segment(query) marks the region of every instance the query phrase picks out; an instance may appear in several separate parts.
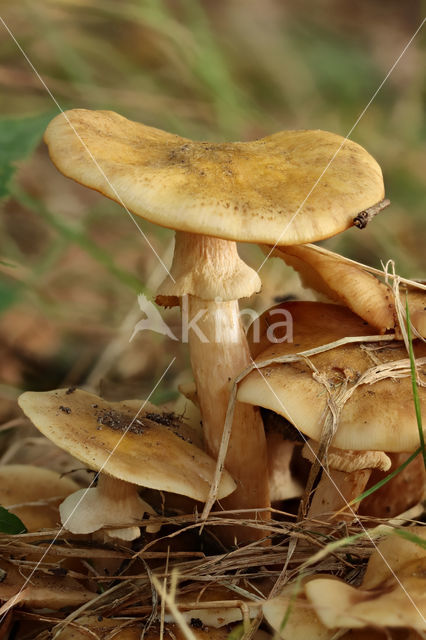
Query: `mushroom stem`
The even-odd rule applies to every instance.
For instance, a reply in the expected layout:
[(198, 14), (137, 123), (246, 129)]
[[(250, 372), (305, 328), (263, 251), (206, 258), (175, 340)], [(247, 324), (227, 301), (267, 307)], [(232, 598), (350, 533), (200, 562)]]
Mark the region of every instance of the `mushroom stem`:
[(75, 534), (85, 534), (92, 533), (104, 527), (112, 530), (107, 535), (125, 540), (132, 540), (140, 536), (140, 530), (138, 526), (130, 526), (124, 527), (118, 526), (135, 521), (140, 521), (145, 511), (155, 515), (155, 511), (145, 502), (139, 498), (137, 486), (101, 473), (96, 487), (80, 490), (73, 493), (64, 500), (60, 506), (61, 520), (65, 528)]
[[(355, 498), (363, 492), (371, 475), (372, 469), (361, 469), (353, 471), (350, 473), (329, 468), (328, 475), (324, 471), (317, 487), (309, 509), (308, 517), (311, 519), (319, 519), (325, 521), (329, 521), (333, 520), (334, 514), (342, 509)], [(359, 502), (346, 509), (338, 515), (340, 520), (350, 522), (354, 519), (354, 515), (358, 509), (360, 503)]]
[[(161, 286), (159, 299), (180, 295), (183, 319), (183, 339), (188, 339), (192, 367), (198, 394), (206, 444), (210, 454), (217, 457), (222, 437), (232, 380), (251, 363), (247, 341), (240, 318), (238, 298), (248, 296), (259, 288), (258, 275), (239, 258), (235, 242), (211, 237), (180, 232), (176, 234), (176, 244), (172, 272), (176, 282), (172, 286), (168, 280)], [(237, 489), (220, 503), (226, 509), (254, 509), (270, 507), (266, 440), (259, 408), (237, 402), (225, 466), (237, 484)], [(238, 527), (238, 541), (258, 539), (265, 534), (259, 529)], [(259, 516), (264, 520), (270, 518), (266, 511)], [(233, 543), (237, 530), (230, 528)]]

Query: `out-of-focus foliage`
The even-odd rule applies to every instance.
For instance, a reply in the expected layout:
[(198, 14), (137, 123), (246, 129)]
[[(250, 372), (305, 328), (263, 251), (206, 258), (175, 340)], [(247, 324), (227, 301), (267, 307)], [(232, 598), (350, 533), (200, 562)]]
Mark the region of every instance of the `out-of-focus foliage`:
[[(393, 258), (401, 275), (424, 278), (425, 231), (422, 205), (425, 195), (424, 37), (420, 32), (375, 97), (375, 92), (422, 21), (421, 3), (328, 0), (292, 2), (283, 0), (42, 0), (38, 2), (2, 0), (1, 16), (61, 108), (113, 109), (130, 118), (189, 137), (212, 140), (250, 139), (288, 128), (324, 128), (350, 137), (365, 146), (383, 167), (387, 192), (393, 204), (363, 232), (354, 229), (326, 243), (332, 248), (374, 266)], [(152, 296), (164, 273), (154, 253), (121, 207), (61, 177), (51, 164), (42, 143), (22, 165), (18, 175), (11, 180), (16, 161), (29, 154), (41, 136), (45, 113), (56, 109), (51, 96), (5, 28), (0, 23), (0, 94), (0, 193), (12, 189), (1, 211), (0, 288), (0, 376), (5, 384), (0, 390), (4, 397), (13, 397), (20, 387), (46, 388), (84, 380), (124, 323), (122, 347), (112, 366), (102, 365), (114, 384), (113, 393), (120, 395), (120, 381), (125, 380), (126, 395), (148, 393), (173, 356), (178, 357), (155, 399), (164, 399), (186, 365), (186, 346), (167, 343), (146, 331), (128, 346), (127, 342), (139, 315), (128, 313), (136, 304), (136, 290), (144, 288)], [(262, 305), (294, 287), (291, 272), (275, 262), (260, 271), (266, 286)], [(140, 226), (160, 256), (165, 257), (173, 234), (141, 220)], [(241, 253), (252, 266), (258, 267), (264, 259), (256, 247), (242, 246)], [(178, 321), (176, 312), (164, 314), (170, 325)]]
[(12, 535), (25, 533), (27, 531), (25, 526), (19, 518), (15, 515), (3, 507), (0, 506), (0, 532), (10, 534)]
[(40, 141), (42, 135), (48, 123), (52, 117), (52, 112), (48, 115), (43, 114), (39, 116), (20, 118), (4, 118), (0, 119), (0, 198), (6, 197), (9, 192), (9, 183), (16, 168), (15, 163), (24, 158), (32, 151)]

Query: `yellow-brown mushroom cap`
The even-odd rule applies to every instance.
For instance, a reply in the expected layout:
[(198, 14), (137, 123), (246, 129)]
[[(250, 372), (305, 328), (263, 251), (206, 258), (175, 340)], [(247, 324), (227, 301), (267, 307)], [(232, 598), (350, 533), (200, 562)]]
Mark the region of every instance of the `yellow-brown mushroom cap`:
[[(391, 368), (396, 361), (404, 360), (409, 368), (408, 356), (403, 343), (393, 342), (366, 345), (362, 346), (358, 343), (341, 346), (309, 357), (320, 374), (314, 378), (312, 369), (303, 361), (285, 364), (275, 363), (262, 368), (261, 372), (254, 370), (239, 384), (238, 401), (264, 407), (282, 415), (295, 425), (302, 433), (318, 441), (320, 437), (324, 414), (327, 408), (328, 393), (321, 379), (331, 385), (332, 391), (337, 392), (345, 385), (353, 386), (368, 369), (388, 363)], [(342, 409), (336, 434), (332, 442), (333, 446), (343, 449), (394, 451), (413, 451), (420, 443), (408, 367), (406, 377), (389, 377), (370, 384), (362, 384), (357, 387)], [(277, 322), (282, 318), (265, 313), (260, 319), (260, 342), (253, 345), (257, 362), (297, 353), (334, 342), (345, 337), (375, 335), (375, 331), (346, 308), (330, 304), (307, 302), (290, 302), (273, 308), (287, 311), (292, 318), (293, 342), (271, 344), (265, 336), (268, 323)], [(426, 415), (426, 387), (418, 386), (422, 415)], [(416, 358), (426, 357), (426, 344), (418, 343), (415, 347)], [(425, 365), (417, 367), (422, 382), (426, 380)], [(280, 338), (279, 328), (274, 334)]]
[[(40, 431), (58, 446), (66, 450), (91, 468), (136, 485), (182, 494), (201, 501), (206, 501), (214, 475), (216, 463), (210, 456), (187, 440), (184, 425), (180, 425), (161, 411), (142, 410), (143, 401), (132, 400), (119, 402), (108, 402), (94, 395), (81, 390), (74, 390), (71, 394), (64, 389), (46, 392), (26, 392), (19, 397), (19, 405)], [(219, 489), (220, 496), (224, 497), (234, 490), (236, 484), (225, 470)]]
[(61, 476), (52, 470), (30, 465), (13, 464), (0, 467), (0, 504), (19, 517), (29, 532), (56, 527), (60, 519), (59, 515), (58, 506), (62, 499), (80, 488), (71, 478)]
[[(333, 252), (322, 253), (313, 245), (282, 247), (275, 248), (272, 255), (282, 259), (299, 273), (303, 286), (314, 290), (327, 297), (330, 301), (346, 305), (353, 311), (381, 333), (394, 328), (396, 324), (396, 315), (393, 292), (390, 287), (358, 265)], [(269, 253), (270, 249), (266, 246), (265, 250)]]
[(351, 627), (355, 628), (373, 625), (377, 627), (406, 627), (426, 631), (426, 552), (424, 546), (425, 535), (424, 527), (416, 526), (401, 530), (401, 534), (407, 537), (411, 535), (415, 541), (404, 539), (398, 535), (393, 535), (380, 542), (372, 553), (360, 588), (355, 588), (327, 575), (319, 576), (305, 584), (305, 592), (322, 623), (329, 628)]
[(221, 143), (197, 142), (131, 121), (113, 112), (77, 109), (58, 116), (50, 123), (45, 135), (52, 161), (63, 174), (121, 203), (134, 213), (165, 227), (239, 241), (287, 244), (299, 244), (329, 237), (350, 227), (358, 213), (382, 200), (384, 193), (382, 174), (379, 165), (360, 145), (331, 133), (317, 130), (284, 131), (252, 142)]

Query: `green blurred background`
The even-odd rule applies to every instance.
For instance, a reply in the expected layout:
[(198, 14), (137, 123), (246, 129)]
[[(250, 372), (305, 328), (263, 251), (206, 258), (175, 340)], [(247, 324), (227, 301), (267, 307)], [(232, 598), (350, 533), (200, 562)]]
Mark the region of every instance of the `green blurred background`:
[[(0, 15), (62, 108), (111, 109), (131, 118), (184, 136), (215, 141), (253, 139), (284, 129), (325, 129), (346, 136), (423, 19), (425, 5), (419, 1), (267, 0), (66, 0), (0, 1)], [(5, 27), (0, 23), (0, 193), (2, 197), (0, 265), (0, 417), (5, 420), (13, 413), (14, 401), (21, 388), (44, 388), (85, 382), (111, 396), (147, 395), (172, 358), (177, 357), (154, 396), (155, 401), (170, 400), (188, 368), (186, 347), (145, 331), (128, 344), (133, 327), (140, 317), (135, 294), (142, 290), (151, 297), (164, 274), (155, 256), (120, 206), (62, 177), (51, 164), (40, 140), (45, 124), (59, 110)], [(363, 232), (353, 229), (324, 244), (353, 258), (375, 266), (392, 258), (400, 275), (425, 278), (425, 229), (422, 205), (426, 189), (424, 35), (420, 32), (350, 136), (365, 147), (383, 167), (387, 194), (393, 204)], [(264, 292), (251, 304), (260, 309), (272, 303), (275, 297), (300, 290), (292, 271), (275, 260), (263, 267)], [(170, 261), (172, 233), (141, 220), (140, 225), (161, 257)], [(264, 260), (258, 247), (243, 246), (240, 253), (255, 268)], [(163, 314), (172, 327), (179, 321), (175, 310)]]

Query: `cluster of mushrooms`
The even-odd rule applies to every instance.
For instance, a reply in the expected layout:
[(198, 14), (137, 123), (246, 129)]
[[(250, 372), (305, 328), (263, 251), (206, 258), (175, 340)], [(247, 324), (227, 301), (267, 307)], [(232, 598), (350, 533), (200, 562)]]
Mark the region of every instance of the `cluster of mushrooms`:
[[(139, 399), (112, 403), (78, 388), (23, 394), (18, 401), (23, 411), (43, 434), (97, 473), (97, 484), (86, 488), (63, 487), (65, 500), (59, 506), (61, 525), (76, 535), (96, 534), (131, 542), (143, 533), (155, 534), (160, 527), (157, 511), (139, 496), (140, 487), (186, 496), (201, 503), (215, 498), (218, 509), (233, 510), (258, 524), (218, 528), (218, 535), (226, 546), (259, 542), (267, 546), (271, 503), (280, 507), (284, 498), (302, 498), (299, 514), (317, 528), (353, 522), (360, 503), (355, 500), (366, 488), (397, 467), (419, 447), (419, 430), (414, 403), (404, 310), (407, 299), (414, 341), (418, 396), (426, 417), (426, 285), (407, 282), (393, 288), (391, 279), (380, 279), (365, 267), (312, 244), (356, 225), (361, 227), (385, 205), (382, 174), (378, 164), (359, 144), (324, 131), (285, 131), (251, 142), (217, 144), (193, 141), (130, 121), (109, 111), (73, 110), (55, 117), (44, 134), (53, 163), (66, 176), (113, 199), (138, 216), (176, 231), (175, 253), (170, 271), (155, 296), (158, 306), (182, 306), (199, 331), (189, 331), (189, 349), (194, 381), (184, 392), (197, 408), (191, 421), (165, 407), (156, 407)], [(425, 555), (424, 548), (394, 537), (386, 538), (371, 557), (360, 588), (343, 583), (330, 574), (308, 575), (266, 600), (258, 595), (235, 607), (196, 609), (196, 614), (181, 602), (186, 621), (196, 617), (211, 630), (261, 613), (281, 638), (332, 638), (339, 628), (343, 638), (381, 638), (372, 627), (412, 629), (410, 639), (426, 629), (424, 587)], [(253, 242), (261, 245), (267, 256), (282, 259), (299, 273), (303, 286), (317, 292), (321, 302), (293, 301), (281, 303), (263, 313), (245, 334), (239, 314), (239, 300), (260, 292), (261, 278), (238, 255), (236, 242)], [(420, 455), (380, 495), (361, 502), (360, 514), (388, 519), (404, 512), (423, 498), (424, 470)], [(293, 473), (295, 460), (312, 462), (307, 488)], [(291, 320), (292, 340), (285, 339), (289, 324), (276, 322), (283, 315)], [(226, 600), (223, 594), (210, 594), (210, 601)], [(98, 622), (87, 619), (83, 624), (96, 630)], [(414, 534), (424, 539), (423, 528), (415, 527)], [(130, 629), (114, 637), (132, 638)], [(271, 419), (279, 428), (264, 431)], [(389, 554), (385, 572), (382, 554)], [(177, 622), (171, 613), (166, 624)], [(191, 637), (203, 635), (197, 628)]]

